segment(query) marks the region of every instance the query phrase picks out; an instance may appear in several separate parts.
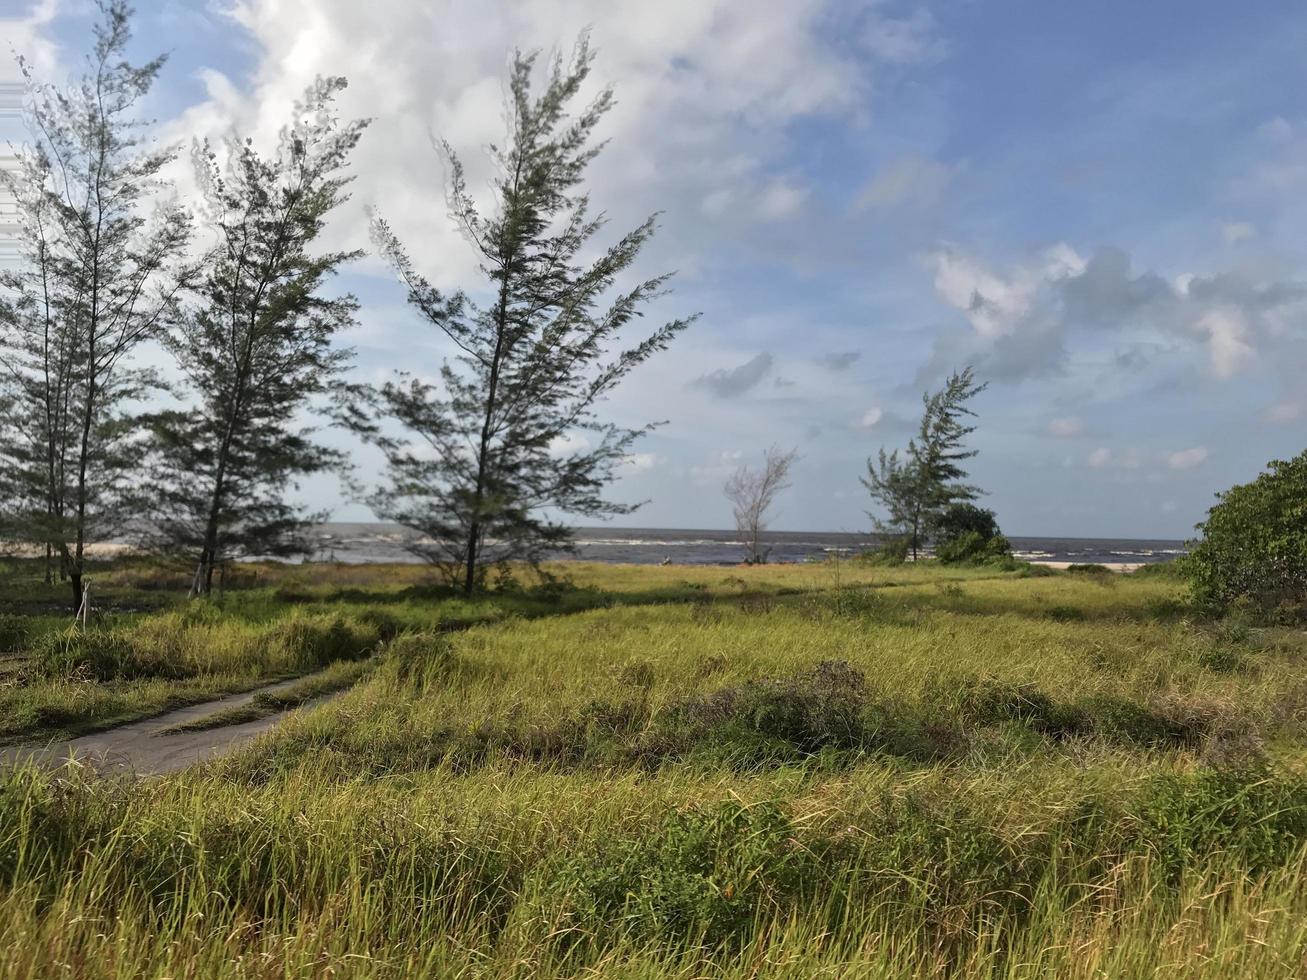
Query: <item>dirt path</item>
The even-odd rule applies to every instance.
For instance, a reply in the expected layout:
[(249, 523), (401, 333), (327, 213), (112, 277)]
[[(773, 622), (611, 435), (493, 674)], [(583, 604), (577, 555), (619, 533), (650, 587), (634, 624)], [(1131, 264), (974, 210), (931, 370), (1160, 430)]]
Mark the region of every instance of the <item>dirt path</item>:
[[(300, 677), (181, 709), (73, 739), (38, 745), (21, 745), (0, 750), (0, 766), (29, 760), (50, 768), (64, 765), (71, 759), (90, 765), (102, 773), (127, 773), (139, 775), (156, 775), (175, 771), (231, 752), (278, 724), (291, 712), (284, 711), (235, 725), (191, 732), (160, 734), (161, 730), (195, 721), (217, 712), (248, 704), (259, 694), (283, 690), (303, 681)], [(342, 692), (324, 695), (293, 710), (314, 707)]]

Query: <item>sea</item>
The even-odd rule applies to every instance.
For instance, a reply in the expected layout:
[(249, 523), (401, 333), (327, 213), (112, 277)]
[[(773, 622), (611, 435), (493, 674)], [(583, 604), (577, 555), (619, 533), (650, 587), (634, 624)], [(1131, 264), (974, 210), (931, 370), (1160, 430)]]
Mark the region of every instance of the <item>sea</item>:
[[(739, 564), (745, 555), (731, 530), (629, 528), (608, 526), (575, 528), (576, 551), (572, 556), (583, 560), (615, 563), (723, 565)], [(1185, 553), (1185, 543), (1179, 540), (1008, 536), (1016, 557), (1029, 561), (1144, 564), (1165, 561)], [(314, 529), (319, 547), (312, 560), (351, 563), (404, 563), (421, 561), (406, 546), (416, 538), (415, 533), (397, 525), (381, 523), (325, 523)], [(807, 532), (779, 531), (765, 533), (765, 543), (771, 547), (769, 560), (776, 562), (818, 562), (834, 555), (851, 556), (876, 545), (875, 535), (838, 532)]]

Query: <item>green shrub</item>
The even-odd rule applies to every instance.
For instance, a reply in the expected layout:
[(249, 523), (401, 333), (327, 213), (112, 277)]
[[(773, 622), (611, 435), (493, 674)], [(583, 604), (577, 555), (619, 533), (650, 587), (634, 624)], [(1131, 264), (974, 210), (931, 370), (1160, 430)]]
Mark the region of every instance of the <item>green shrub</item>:
[(1092, 575), (1108, 575), (1113, 574), (1112, 569), (1103, 564), (1097, 563), (1072, 563), (1067, 566), (1066, 571), (1071, 574)]
[(296, 669), (320, 666), (339, 660), (355, 659), (372, 653), (381, 637), (377, 627), (350, 620), (339, 614), (326, 617), (292, 616), (274, 625), (262, 639), (270, 654), (282, 653)]
[(1172, 581), (1187, 581), (1189, 574), (1185, 557), (1178, 557), (1164, 561), (1142, 564), (1129, 573), (1132, 577)]
[(696, 727), (716, 729), (726, 734), (751, 734), (790, 746), (801, 752), (812, 753), (828, 747), (849, 748), (859, 745), (864, 734), (863, 713), (867, 706), (866, 680), (862, 672), (843, 661), (824, 661), (810, 670), (788, 678), (756, 680), (722, 690), (684, 705), (680, 710)]
[(1147, 783), (1132, 809), (1144, 846), (1155, 855), (1169, 880), (1177, 882), (1188, 868), (1199, 864), (1218, 850), (1236, 857), (1251, 873), (1267, 872), (1288, 862), (1307, 842), (1307, 780), (1300, 776), (1274, 773), (1261, 767), (1244, 770), (1210, 769), (1157, 776)]
[(894, 566), (905, 564), (910, 550), (910, 539), (905, 536), (897, 536), (888, 538), (875, 547), (860, 554), (857, 559), (868, 564)]
[(23, 649), (27, 642), (29, 630), (25, 618), (17, 615), (0, 614), (0, 653), (15, 652)]
[(1237, 486), (1222, 493), (1199, 528), (1203, 537), (1194, 545), (1184, 565), (1189, 574), (1195, 601), (1219, 613), (1240, 605), (1259, 616), (1297, 620), (1307, 616), (1307, 451), (1289, 461), (1271, 461), (1268, 470), (1251, 483)]
[(1058, 622), (1083, 622), (1088, 618), (1084, 610), (1076, 607), (1063, 605), (1052, 605), (1046, 610), (1045, 614), (1048, 618)]
[(1199, 665), (1214, 672), (1227, 674), (1241, 672), (1248, 668), (1247, 660), (1243, 653), (1233, 646), (1219, 646), (1202, 650), (1197, 658)]
[(1001, 562), (1012, 558), (1010, 544), (1000, 530), (993, 512), (970, 503), (957, 503), (947, 509), (933, 527), (936, 559), (948, 564)]
[(1000, 534), (986, 539), (974, 531), (968, 531), (955, 538), (936, 543), (935, 554), (937, 559), (947, 564), (1001, 564), (1013, 562), (1011, 571), (1019, 567), (1012, 559), (1010, 545), (1006, 537)]
[(141, 648), (126, 629), (101, 625), (83, 631), (75, 627), (43, 635), (36, 640), (32, 647), (33, 660), (40, 672), (49, 678), (79, 678), (102, 681), (154, 678), (180, 679), (197, 673), (185, 661), (162, 655), (157, 648)]
[(553, 864), (542, 872), (541, 895), (563, 906), (561, 918), (567, 929), (555, 928), (575, 946), (582, 936), (601, 945), (623, 935), (665, 943), (690, 941), (716, 947), (746, 938), (759, 914), (789, 904), (808, 885), (824, 880), (821, 850), (799, 844), (797, 829), (779, 807), (770, 803), (747, 806), (731, 801), (672, 815), (657, 832), (637, 839), (606, 842)]
[(1026, 578), (1056, 577), (1058, 573), (1056, 570), (1045, 565), (1037, 564), (1029, 562), (1022, 562), (1014, 560), (1017, 566), (1015, 570), (1020, 573), (1019, 577)]

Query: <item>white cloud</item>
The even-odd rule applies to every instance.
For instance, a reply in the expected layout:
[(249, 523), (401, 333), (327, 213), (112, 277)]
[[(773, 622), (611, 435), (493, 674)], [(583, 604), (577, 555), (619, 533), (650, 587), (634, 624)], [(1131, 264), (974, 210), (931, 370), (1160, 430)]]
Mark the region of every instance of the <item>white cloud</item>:
[(1294, 422), (1307, 416), (1307, 402), (1290, 398), (1286, 398), (1267, 409), (1263, 414), (1263, 420), (1270, 423), (1283, 424)]
[(911, 155), (895, 160), (877, 173), (868, 183), (858, 198), (857, 205), (860, 209), (867, 208), (887, 209), (902, 206), (928, 207), (937, 203), (943, 196), (961, 169), (929, 158)]
[(943, 55), (945, 46), (936, 33), (934, 19), (928, 10), (919, 8), (906, 18), (873, 18), (866, 25), (861, 36), (863, 47), (874, 56), (881, 60), (892, 63), (912, 63), (932, 60)]
[(1061, 417), (1050, 420), (1047, 427), (1047, 431), (1050, 435), (1060, 438), (1069, 438), (1081, 435), (1085, 428), (1082, 420), (1077, 417)]
[(1098, 248), (1087, 261), (1073, 248), (1063, 242), (1000, 272), (954, 246), (940, 247), (933, 255), (936, 291), (945, 302), (965, 316), (973, 331), (969, 338), (959, 329), (938, 339), (929, 371), (940, 373), (959, 360), (974, 364), (985, 377), (1000, 380), (1019, 380), (1065, 369), (1075, 339), (1083, 338), (1083, 349), (1101, 348), (1105, 335), (1124, 337), (1134, 353), (1156, 355), (1176, 348), (1158, 340), (1162, 337), (1179, 338), (1205, 357), (1210, 375), (1224, 381), (1258, 366), (1296, 357), (1294, 345), (1307, 338), (1307, 282), (1294, 279), (1263, 279), (1250, 267), (1203, 275), (1180, 273), (1167, 278), (1153, 272), (1133, 272), (1129, 254), (1113, 246)]
[(1257, 132), (1262, 138), (1273, 142), (1282, 142), (1292, 138), (1294, 131), (1293, 127), (1287, 120), (1280, 116), (1276, 116), (1259, 126)]
[(1250, 342), (1249, 326), (1244, 315), (1240, 311), (1218, 309), (1207, 313), (1197, 321), (1196, 328), (1207, 335), (1210, 366), (1214, 376), (1223, 380), (1232, 377), (1249, 364), (1255, 358), (1255, 351)]
[(831, 42), (834, 31), (874, 26), (882, 14), (832, 6), (827, 0), (666, 0), (548, 0), (488, 6), (415, 4), (411, 0), (231, 0), (230, 17), (250, 35), (258, 53), (250, 87), (240, 89), (214, 72), (204, 78), (209, 98), (169, 126), (169, 138), (224, 137), (233, 129), (267, 139), (279, 129), (296, 97), (319, 74), (344, 74), (352, 85), (341, 101), (341, 114), (375, 118), (355, 155), (354, 200), (335, 223), (332, 243), (353, 248), (367, 240), (364, 206), (376, 205), (403, 241), (417, 243), (421, 269), (440, 287), (475, 279), (474, 259), (447, 217), (442, 169), (430, 136), (446, 139), (461, 156), (473, 194), (483, 194), (492, 174), (481, 148), (503, 138), (507, 58), (513, 46), (569, 49), (581, 30), (591, 29), (597, 60), (587, 96), (612, 81), (618, 100), (597, 135), (610, 141), (586, 180), (596, 209), (608, 209), (614, 236), (658, 209), (666, 214), (648, 262), (666, 261), (691, 276), (718, 239), (749, 235), (755, 224), (793, 218), (808, 202), (809, 188), (794, 176), (769, 173), (766, 164), (784, 150), (787, 124), (809, 115), (865, 116), (873, 67), (853, 50)]
[(27, 59), (41, 78), (53, 78), (57, 57), (57, 49), (48, 34), (49, 27), (60, 10), (59, 0), (38, 0), (24, 5), (28, 8), (24, 15), (0, 16), (0, 76), (0, 84), (22, 82), (22, 76), (11, 55), (11, 51)]
[(1171, 453), (1167, 457), (1167, 464), (1171, 469), (1180, 470), (1185, 470), (1193, 468), (1203, 463), (1209, 457), (1209, 451), (1204, 447), (1199, 446)]
[(1092, 468), (1103, 468), (1109, 465), (1112, 461), (1112, 455), (1111, 450), (1105, 447), (1100, 447), (1091, 452), (1087, 458), (1088, 465)]
[(1232, 245), (1255, 238), (1257, 234), (1255, 226), (1247, 222), (1232, 222), (1224, 225), (1222, 229), (1223, 237), (1226, 243)]
[(558, 458), (566, 457), (590, 448), (592, 442), (582, 433), (568, 432), (554, 439), (550, 444), (548, 448), (549, 455)]
[(1086, 267), (1083, 258), (1065, 242), (1044, 250), (1033, 264), (1015, 266), (1004, 274), (994, 273), (978, 261), (949, 246), (938, 248), (932, 256), (935, 266), (935, 287), (940, 296), (953, 307), (964, 312), (975, 331), (982, 337), (992, 339), (1009, 335), (1016, 331), (1022, 319), (1031, 313), (1041, 286), (1079, 274)]
[(647, 472), (653, 469), (661, 462), (661, 458), (655, 452), (630, 453), (622, 459), (619, 469), (628, 473), (640, 473)]
[(861, 428), (868, 429), (877, 425), (881, 420), (884, 414), (882, 408), (878, 407), (872, 407), (865, 412), (859, 421), (858, 426)]
[(778, 180), (767, 185), (758, 199), (758, 211), (760, 216), (768, 220), (776, 220), (788, 217), (798, 211), (807, 199), (809, 192), (807, 188), (793, 182)]
[(689, 474), (693, 483), (700, 486), (720, 485), (739, 467), (744, 455), (740, 449), (725, 449), (717, 452), (708, 462), (690, 467)]

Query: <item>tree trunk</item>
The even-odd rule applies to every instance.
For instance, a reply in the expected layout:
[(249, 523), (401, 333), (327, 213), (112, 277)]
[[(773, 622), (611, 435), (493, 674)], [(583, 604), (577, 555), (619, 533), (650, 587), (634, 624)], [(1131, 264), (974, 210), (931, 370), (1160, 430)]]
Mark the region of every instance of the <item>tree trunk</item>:
[(69, 572), (68, 578), (71, 585), (71, 592), (75, 616), (82, 614), (83, 588), (83, 578), (80, 569), (74, 569)]
[[(475, 572), (477, 549), (477, 545), (480, 529), (479, 523), (475, 521), (470, 525), (468, 545), (465, 559), (464, 592), (468, 595), (472, 594), (475, 584)], [(480, 480), (478, 483), (477, 503), (479, 507), (480, 495)]]

